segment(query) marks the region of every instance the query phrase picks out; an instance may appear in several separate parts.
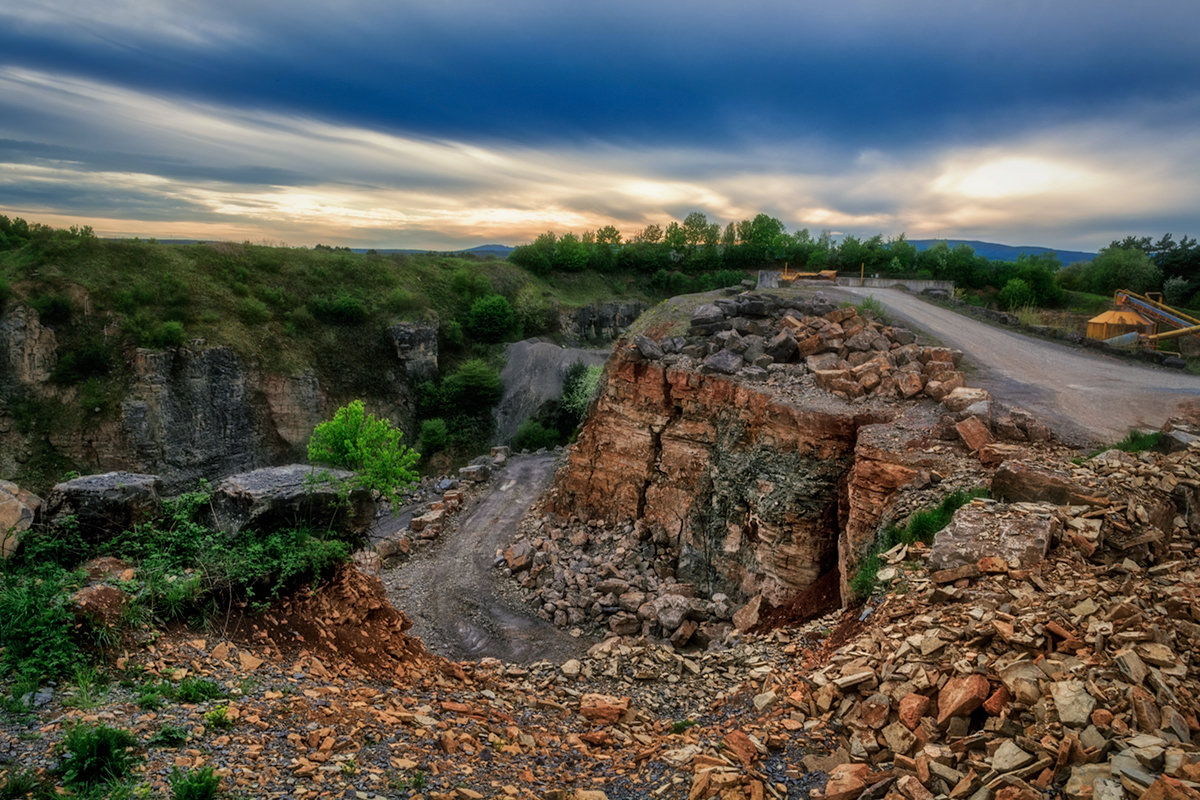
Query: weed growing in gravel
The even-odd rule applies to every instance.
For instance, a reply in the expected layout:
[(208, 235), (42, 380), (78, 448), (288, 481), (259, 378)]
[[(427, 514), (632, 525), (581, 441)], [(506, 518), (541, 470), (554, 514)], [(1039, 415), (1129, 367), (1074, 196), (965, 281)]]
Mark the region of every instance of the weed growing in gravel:
[(228, 706), (223, 705), (212, 709), (204, 714), (204, 720), (208, 726), (217, 729), (229, 728), (233, 725), (233, 721), (228, 715)]
[(427, 784), (427, 776), (423, 771), (418, 769), (413, 771), (410, 775), (393, 777), (389, 782), (389, 788), (397, 790), (413, 790), (418, 791), (424, 788)]
[(859, 599), (868, 597), (877, 589), (877, 574), (883, 565), (881, 554), (900, 544), (912, 544), (918, 541), (930, 544), (938, 532), (948, 525), (957, 510), (975, 498), (985, 496), (987, 490), (977, 489), (972, 491), (960, 490), (947, 496), (934, 508), (917, 512), (911, 515), (906, 526), (902, 528), (892, 525), (887, 526), (878, 536), (861, 561), (857, 571), (849, 584)]
[(66, 706), (82, 709), (91, 709), (101, 704), (106, 699), (108, 679), (92, 665), (77, 665), (73, 672), (74, 693), (62, 703)]
[(225, 693), (221, 686), (212, 679), (185, 677), (174, 691), (174, 699), (179, 702), (193, 704), (224, 697)]
[(676, 720), (671, 726), (670, 732), (675, 735), (682, 734), (689, 728), (696, 725), (696, 721), (689, 719)]
[(177, 748), (182, 746), (188, 741), (188, 730), (182, 726), (169, 723), (162, 726), (148, 741), (149, 746), (159, 746), (173, 748)]
[(16, 800), (17, 798), (53, 796), (53, 790), (49, 789), (42, 791), (44, 787), (37, 777), (36, 773), (30, 770), (18, 772), (13, 772), (5, 776), (4, 782), (0, 784), (0, 800)]
[(210, 800), (216, 796), (220, 785), (220, 777), (216, 775), (211, 767), (206, 767), (196, 770), (184, 771), (174, 768), (168, 780), (171, 789), (173, 800)]
[(127, 776), (133, 765), (133, 749), (138, 742), (129, 731), (105, 726), (92, 726), (78, 725), (68, 729), (66, 736), (61, 745), (64, 756), (62, 771), (63, 781), (67, 786), (89, 792), (101, 786), (116, 784)]

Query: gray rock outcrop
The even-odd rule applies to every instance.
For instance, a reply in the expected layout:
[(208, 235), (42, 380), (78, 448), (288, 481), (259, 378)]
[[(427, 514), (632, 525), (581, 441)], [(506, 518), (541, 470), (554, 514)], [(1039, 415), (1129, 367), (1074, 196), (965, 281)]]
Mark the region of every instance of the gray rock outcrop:
[(260, 533), (291, 527), (325, 528), (354, 536), (365, 535), (375, 517), (376, 504), (370, 491), (348, 485), (354, 473), (341, 470), (331, 470), (300, 464), (267, 468), (227, 477), (218, 484), (211, 501), (213, 525), (230, 535), (248, 528)]
[(163, 485), (158, 476), (119, 471), (100, 474), (83, 476), (55, 485), (47, 498), (45, 512), (46, 521), (53, 525), (66, 525), (68, 519), (73, 519), (81, 534), (87, 539), (98, 540), (114, 535), (155, 517), (160, 513)]

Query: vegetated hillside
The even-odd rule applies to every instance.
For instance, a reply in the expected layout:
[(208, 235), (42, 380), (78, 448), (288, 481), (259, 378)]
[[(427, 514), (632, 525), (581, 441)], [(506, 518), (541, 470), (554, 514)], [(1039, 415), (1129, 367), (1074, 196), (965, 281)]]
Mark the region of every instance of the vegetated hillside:
[[(441, 255), (382, 255), (319, 247), (313, 250), (230, 243), (161, 244), (153, 241), (100, 241), (87, 229), (64, 231), (0, 217), (0, 475), (42, 489), (70, 470), (126, 469), (161, 471), (189, 479), (301, 456), (312, 426), (349, 399), (360, 398), (414, 435), (420, 413), (435, 415), (437, 407), (419, 410), (418, 387), (439, 389), (442, 372), (475, 359), (498, 371), (505, 341), (556, 331), (564, 308), (638, 293), (638, 287), (618, 276), (536, 276), (499, 259)], [(471, 312), (481, 303), (499, 316)]]

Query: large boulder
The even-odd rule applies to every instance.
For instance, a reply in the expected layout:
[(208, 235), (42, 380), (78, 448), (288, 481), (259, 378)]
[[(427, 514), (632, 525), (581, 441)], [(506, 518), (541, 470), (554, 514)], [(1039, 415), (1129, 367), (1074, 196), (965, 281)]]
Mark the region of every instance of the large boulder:
[(161, 510), (162, 483), (159, 476), (118, 471), (103, 474), (83, 476), (55, 485), (48, 496), (45, 513), (46, 520), (57, 527), (66, 524), (68, 519), (73, 519), (80, 533), (87, 539), (96, 540), (103, 539), (158, 516)]
[(956, 512), (950, 524), (937, 534), (928, 559), (929, 568), (935, 571), (973, 564), (986, 557), (999, 558), (1012, 568), (1029, 568), (1044, 560), (1053, 542), (1062, 534), (1062, 524), (1058, 517), (1049, 513), (1033, 513), (1018, 511), (995, 505), (983, 506), (968, 505)]
[(352, 484), (353, 473), (295, 464), (256, 470), (224, 478), (214, 491), (211, 505), (214, 525), (219, 529), (231, 535), (249, 527), (260, 533), (291, 527), (325, 528), (345, 534), (362, 535), (368, 530), (376, 514), (376, 503), (370, 491)]
[(10, 482), (0, 480), (0, 561), (7, 560), (19, 546), (22, 534), (30, 528), (43, 504), (42, 499)]

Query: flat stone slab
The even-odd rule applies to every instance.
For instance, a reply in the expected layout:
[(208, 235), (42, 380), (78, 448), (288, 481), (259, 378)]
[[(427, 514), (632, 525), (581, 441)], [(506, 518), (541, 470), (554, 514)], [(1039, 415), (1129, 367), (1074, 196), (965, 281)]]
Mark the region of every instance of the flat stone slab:
[(1012, 568), (1028, 568), (1044, 559), (1054, 538), (1062, 533), (1062, 525), (1057, 516), (1017, 511), (1003, 507), (983, 507), (968, 505), (958, 510), (949, 525), (935, 536), (928, 563), (931, 572), (976, 564), (982, 558), (989, 557), (1003, 559)]
[(260, 469), (222, 479), (213, 494), (212, 510), (214, 526), (227, 533), (235, 533), (248, 528), (260, 533), (295, 527), (325, 529), (356, 535), (364, 535), (375, 517), (376, 503), (370, 491), (348, 485), (355, 473), (298, 464)]

